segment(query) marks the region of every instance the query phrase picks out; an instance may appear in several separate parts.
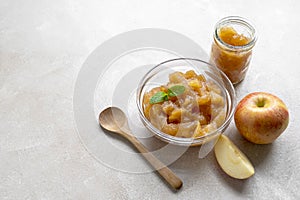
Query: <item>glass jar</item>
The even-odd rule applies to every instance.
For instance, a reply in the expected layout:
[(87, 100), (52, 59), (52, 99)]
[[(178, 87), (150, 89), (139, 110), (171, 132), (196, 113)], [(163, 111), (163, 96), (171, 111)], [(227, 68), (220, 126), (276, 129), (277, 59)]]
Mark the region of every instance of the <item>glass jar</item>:
[(214, 39), (211, 51), (210, 62), (214, 64), (226, 74), (233, 84), (237, 84), (244, 79), (249, 66), (252, 54), (252, 50), (257, 40), (256, 31), (253, 25), (247, 20), (241, 17), (234, 16), (230, 16), (222, 19), (216, 24), (214, 34)]

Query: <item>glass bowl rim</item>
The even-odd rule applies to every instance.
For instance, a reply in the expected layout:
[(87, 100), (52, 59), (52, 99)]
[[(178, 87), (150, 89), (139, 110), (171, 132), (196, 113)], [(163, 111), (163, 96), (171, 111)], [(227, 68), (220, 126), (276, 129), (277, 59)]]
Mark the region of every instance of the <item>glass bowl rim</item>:
[[(198, 144), (202, 144), (206, 138), (211, 138), (221, 133), (227, 128), (232, 120), (235, 110), (235, 100), (236, 96), (234, 86), (224, 72), (223, 72), (212, 64), (203, 60), (195, 58), (173, 58), (175, 59), (170, 59), (160, 63), (156, 65), (147, 72), (141, 79), (138, 85), (136, 96), (136, 102), (138, 109), (139, 115), (145, 127), (149, 129), (153, 133), (161, 139), (170, 143), (178, 145), (189, 145), (187, 146)], [(206, 135), (194, 138), (186, 138), (173, 136), (165, 133), (154, 127), (150, 121), (145, 117), (142, 106), (141, 99), (141, 94), (143, 89), (147, 83), (150, 78), (155, 75), (154, 73), (151, 77), (147, 77), (155, 70), (165, 64), (171, 62), (178, 61), (182, 60), (187, 60), (193, 61), (200, 62), (207, 65), (214, 70), (221, 74), (221, 75), (226, 81), (229, 85), (232, 92), (232, 95), (228, 94), (228, 89), (222, 86), (225, 91), (226, 101), (228, 104), (228, 96), (233, 96), (230, 98), (230, 109), (229, 107), (230, 112), (228, 115), (226, 112), (226, 116), (225, 120), (220, 127), (214, 131)]]

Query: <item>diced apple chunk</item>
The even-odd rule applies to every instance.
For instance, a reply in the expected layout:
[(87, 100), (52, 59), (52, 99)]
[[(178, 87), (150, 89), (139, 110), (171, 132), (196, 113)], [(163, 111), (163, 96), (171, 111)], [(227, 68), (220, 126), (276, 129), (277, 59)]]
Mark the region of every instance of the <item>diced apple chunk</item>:
[(201, 87), (200, 83), (197, 79), (193, 79), (189, 81), (188, 84), (192, 89), (196, 91), (197, 90)]
[(181, 109), (176, 109), (172, 111), (170, 116), (169, 117), (169, 121), (170, 123), (175, 122), (179, 123), (181, 120)]
[(224, 135), (221, 135), (218, 140), (214, 148), (216, 158), (218, 163), (225, 173), (234, 178), (240, 179), (244, 179), (248, 178), (254, 174), (255, 172), (254, 168), (250, 161), (248, 159), (238, 148), (229, 138)]

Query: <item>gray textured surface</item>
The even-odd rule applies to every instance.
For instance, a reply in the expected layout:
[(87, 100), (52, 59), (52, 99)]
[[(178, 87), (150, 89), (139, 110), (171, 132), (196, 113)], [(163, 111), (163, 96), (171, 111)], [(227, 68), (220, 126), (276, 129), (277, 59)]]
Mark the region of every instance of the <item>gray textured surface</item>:
[[(300, 86), (299, 71), (300, 54), (299, 45), (300, 41), (299, 16), (300, 2), (295, 0), (287, 1), (211, 1), (205, 0), (180, 2), (182, 1), (118, 1), (48, 0), (34, 1), (0, 0), (0, 199), (165, 199), (169, 198), (180, 199), (223, 199), (227, 198), (240, 199), (299, 199), (300, 175), (299, 110)], [(148, 27), (164, 28), (179, 32), (199, 43), (208, 53), (211, 45), (213, 27), (217, 20), (228, 15), (239, 15), (252, 19), (260, 33), (250, 70), (244, 82), (237, 87), (237, 101), (251, 91), (264, 91), (271, 92), (282, 98), (289, 107), (291, 117), (288, 129), (274, 144), (262, 146), (250, 144), (238, 135), (232, 123), (227, 134), (249, 157), (256, 169), (256, 175), (250, 179), (242, 181), (229, 178), (218, 167), (213, 154), (202, 160), (197, 159), (198, 149), (194, 148), (190, 149), (178, 160), (170, 166), (184, 180), (184, 187), (177, 193), (172, 192), (154, 173), (140, 174), (129, 174), (110, 169), (95, 160), (85, 149), (79, 139), (75, 127), (72, 106), (72, 98), (75, 80), (81, 66), (89, 54), (101, 43), (117, 34), (134, 29)]]

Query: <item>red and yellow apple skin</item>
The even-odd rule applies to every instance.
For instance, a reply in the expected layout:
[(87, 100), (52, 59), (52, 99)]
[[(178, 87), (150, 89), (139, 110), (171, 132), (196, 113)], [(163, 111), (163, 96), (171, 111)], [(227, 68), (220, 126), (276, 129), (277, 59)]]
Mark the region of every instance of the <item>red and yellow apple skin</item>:
[(261, 92), (256, 92), (246, 95), (238, 104), (234, 116), (235, 124), (240, 134), (249, 141), (258, 144), (267, 144), (271, 143), (279, 137), (287, 127), (289, 122), (289, 113), (287, 107), (281, 99), (276, 96), (269, 93)]

